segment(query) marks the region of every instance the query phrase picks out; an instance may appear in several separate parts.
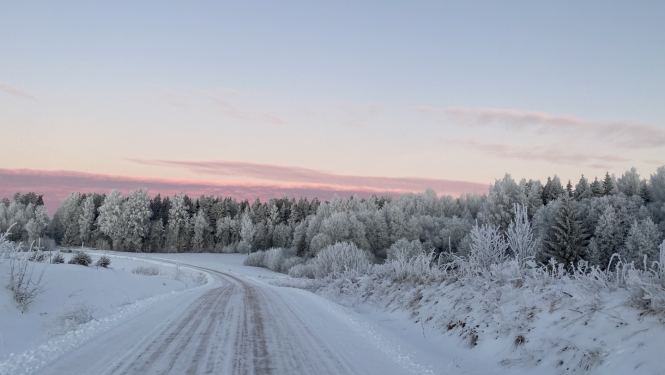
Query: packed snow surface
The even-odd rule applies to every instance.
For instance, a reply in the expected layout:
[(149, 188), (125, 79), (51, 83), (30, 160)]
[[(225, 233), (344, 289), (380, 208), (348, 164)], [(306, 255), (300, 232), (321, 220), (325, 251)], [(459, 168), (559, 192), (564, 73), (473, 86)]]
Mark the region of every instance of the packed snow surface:
[[(631, 369), (630, 373), (664, 374), (650, 358), (656, 355), (658, 338), (654, 338), (652, 332), (662, 333), (664, 329), (651, 320), (645, 326), (614, 327), (620, 321), (633, 321), (632, 311), (618, 307), (587, 315), (567, 309), (576, 307), (571, 304), (553, 314), (539, 313), (547, 319), (534, 320), (522, 327), (530, 343), (543, 341), (544, 345), (511, 347), (513, 337), (495, 340), (483, 336), (475, 348), (470, 348), (468, 335), (462, 337), (460, 327), (453, 327), (450, 331), (434, 326), (428, 317), (438, 314), (435, 302), (465, 304), (436, 296), (451, 293), (444, 290), (419, 291), (422, 302), (417, 309), (400, 308), (398, 303), (365, 303), (350, 301), (344, 306), (305, 290), (278, 286), (287, 284), (285, 276), (266, 269), (243, 266), (244, 254), (131, 254), (111, 252), (114, 270), (50, 267), (48, 275), (49, 284), (64, 289), (59, 296), (46, 295), (23, 317), (10, 302), (9, 296), (3, 296), (4, 309), (15, 322), (24, 317), (24, 326), (38, 326), (33, 331), (44, 331), (51, 322), (38, 313), (48, 307), (56, 314), (55, 307), (67, 300), (70, 287), (78, 286), (78, 294), (85, 303), (103, 306), (102, 291), (130, 289), (125, 303), (64, 334), (40, 336), (32, 333), (33, 348), (5, 340), (5, 351), (17, 353), (0, 360), (0, 374), (370, 374), (493, 374), (568, 373), (566, 366), (573, 372), (573, 365), (544, 366), (534, 362), (538, 348), (556, 344), (550, 351), (565, 351), (566, 328), (574, 321), (577, 336), (597, 332), (597, 338), (612, 341), (618, 335), (627, 349), (611, 348), (618, 361), (608, 357), (590, 372), (606, 374), (625, 373), (627, 367), (616, 364), (620, 360), (632, 365), (624, 356), (638, 356), (646, 365)], [(137, 275), (122, 270), (136, 267), (140, 262), (164, 268), (163, 274), (172, 276), (177, 264), (179, 272), (191, 272), (188, 283), (167, 278)], [(524, 303), (505, 307), (505, 317), (512, 316), (508, 311), (519, 310), (535, 301), (534, 296), (523, 296)], [(207, 283), (195, 282), (194, 272), (205, 273)], [(386, 298), (396, 301), (411, 297), (386, 294)], [(78, 280), (65, 289), (62, 278)], [(593, 316), (613, 315), (610, 319), (588, 320)], [(634, 349), (640, 341), (646, 350), (641, 354)], [(506, 358), (515, 358), (515, 364), (500, 362)], [(540, 338), (528, 334), (529, 330), (539, 332)], [(353, 298), (355, 293), (347, 293), (345, 298)], [(343, 298), (328, 296), (342, 303)]]

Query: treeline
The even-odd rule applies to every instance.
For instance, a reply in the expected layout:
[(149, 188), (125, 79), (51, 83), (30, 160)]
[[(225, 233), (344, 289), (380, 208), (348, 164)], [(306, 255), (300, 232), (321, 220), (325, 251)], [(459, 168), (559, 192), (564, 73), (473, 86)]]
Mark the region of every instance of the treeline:
[[(600, 180), (589, 181), (583, 176), (574, 186), (569, 180), (565, 187), (556, 175), (543, 184), (537, 180), (516, 181), (508, 175), (492, 184), (487, 195), (469, 194), (456, 198), (445, 196), (439, 197), (431, 190), (418, 194), (404, 194), (397, 198), (372, 196), (366, 199), (335, 197), (330, 201), (285, 198), (251, 202), (219, 197), (205, 196), (194, 199), (182, 194), (171, 197), (149, 197), (146, 190), (139, 189), (126, 196), (116, 190), (107, 195), (74, 193), (67, 197), (43, 231), (64, 246), (88, 246), (104, 249), (141, 252), (244, 252), (278, 248), (292, 248), (300, 257), (312, 257), (327, 246), (341, 242), (350, 242), (380, 258), (386, 258), (388, 249), (400, 239), (427, 251), (469, 254), (472, 228), (476, 225), (491, 225), (504, 232), (513, 219), (515, 203), (525, 207), (539, 245), (539, 262), (553, 257), (563, 263), (583, 259), (604, 267), (615, 252), (623, 258), (641, 262), (645, 253), (651, 261), (665, 235), (665, 165), (648, 178), (642, 179), (634, 168), (617, 178), (607, 174)], [(27, 212), (35, 209), (14, 200), (6, 202), (0, 213), (13, 212), (22, 204)], [(575, 251), (561, 244), (570, 240), (576, 240)], [(20, 240), (36, 237), (24, 230)], [(2, 217), (2, 224), (13, 221)]]

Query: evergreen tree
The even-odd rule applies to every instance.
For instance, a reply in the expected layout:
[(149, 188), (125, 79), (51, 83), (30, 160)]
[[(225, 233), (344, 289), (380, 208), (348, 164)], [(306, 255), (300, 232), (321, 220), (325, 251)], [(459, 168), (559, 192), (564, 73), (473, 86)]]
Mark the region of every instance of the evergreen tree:
[(566, 186), (566, 192), (568, 196), (569, 197), (573, 197), (573, 188), (570, 179), (569, 180)]
[(649, 187), (647, 181), (642, 181), (640, 185), (639, 196), (643, 199), (645, 204), (651, 203), (652, 199), (651, 192)]
[(586, 178), (582, 175), (579, 182), (578, 183), (575, 187), (573, 194), (576, 200), (580, 200), (588, 197), (589, 192), (590, 188), (589, 184)]
[(606, 175), (603, 181), (602, 188), (603, 186), (603, 195), (607, 196), (616, 194), (616, 188), (614, 182), (612, 178), (609, 174), (609, 172), (606, 172)]
[(544, 242), (544, 252), (547, 258), (552, 258), (559, 263), (570, 265), (586, 258), (586, 252), (589, 241), (589, 237), (584, 227), (581, 222), (577, 220), (577, 214), (574, 206), (570, 198), (564, 197), (554, 225), (549, 232), (547, 238)]
[(555, 175), (552, 179), (548, 177), (548, 181), (543, 189), (542, 196), (543, 204), (547, 205), (546, 204), (559, 198), (563, 196), (565, 191), (561, 183), (559, 178)]
[(602, 184), (596, 177), (593, 183), (592, 182), (590, 186), (594, 197), (602, 197), (604, 194), (604, 192)]

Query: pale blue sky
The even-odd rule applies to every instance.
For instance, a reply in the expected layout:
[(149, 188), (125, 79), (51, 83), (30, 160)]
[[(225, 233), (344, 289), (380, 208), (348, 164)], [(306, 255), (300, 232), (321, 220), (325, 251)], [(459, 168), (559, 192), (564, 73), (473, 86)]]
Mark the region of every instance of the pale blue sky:
[[(519, 177), (544, 177), (556, 173), (575, 180), (581, 173), (602, 175), (606, 169), (618, 174), (635, 164), (646, 177), (665, 157), (663, 145), (620, 150), (596, 136), (598, 129), (582, 134), (570, 152), (621, 155), (620, 160), (559, 163), (543, 157), (551, 147), (567, 148), (564, 133), (556, 144), (540, 129), (517, 129), (509, 122), (527, 112), (541, 112), (549, 116), (570, 115), (599, 126), (620, 122), (647, 126), (659, 137), (665, 133), (665, 1), (609, 1), (305, 2), (165, 2), (110, 2), (106, 6), (86, 2), (11, 2), (0, 4), (0, 100), (0, 121), (5, 131), (48, 134), (33, 158), (17, 158), (18, 145), (0, 151), (5, 168), (60, 169), (174, 178), (174, 170), (156, 170), (124, 159), (224, 160), (305, 167), (355, 175), (410, 176), (488, 182), (508, 171)], [(503, 129), (481, 127), (427, 117), (415, 107), (431, 107), (441, 111), (456, 107), (518, 111), (501, 120)], [(93, 147), (86, 145), (101, 133), (125, 132)], [(524, 144), (541, 156), (519, 158), (514, 148)], [(310, 144), (299, 153), (296, 146), (280, 152), (268, 151), (272, 145)], [(183, 146), (172, 152), (140, 144), (153, 143), (157, 133), (164, 147)], [(199, 141), (207, 134), (224, 139), (223, 146)], [(624, 127), (616, 137), (633, 132)], [(323, 137), (337, 145), (327, 148)], [(189, 170), (188, 179), (198, 175)]]

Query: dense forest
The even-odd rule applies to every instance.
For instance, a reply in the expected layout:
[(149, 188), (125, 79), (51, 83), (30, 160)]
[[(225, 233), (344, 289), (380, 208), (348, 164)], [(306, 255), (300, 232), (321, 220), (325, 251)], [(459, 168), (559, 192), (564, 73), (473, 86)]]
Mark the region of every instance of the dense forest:
[(14, 195), (12, 199), (3, 199), (0, 205), (0, 230), (4, 232), (12, 226), (10, 240), (30, 242), (40, 239), (45, 243), (53, 241), (63, 246), (82, 246), (133, 252), (251, 252), (273, 248), (290, 248), (299, 256), (310, 259), (327, 246), (342, 242), (349, 242), (374, 254), (377, 260), (386, 258), (388, 250), (397, 242), (429, 252), (464, 255), (469, 253), (473, 226), (485, 226), (504, 232), (514, 219), (516, 206), (525, 207), (538, 247), (538, 261), (545, 262), (552, 258), (563, 263), (584, 259), (602, 267), (607, 265), (612, 255), (618, 253), (624, 259), (642, 262), (645, 256), (655, 261), (659, 245), (665, 237), (665, 165), (648, 178), (642, 179), (634, 168), (617, 178), (607, 173), (603, 178), (590, 181), (583, 175), (575, 185), (569, 181), (564, 185), (556, 175), (543, 184), (537, 180), (516, 181), (508, 174), (490, 186), (488, 195), (468, 194), (455, 198), (448, 196), (439, 197), (432, 189), (419, 194), (405, 194), (398, 197), (334, 198), (329, 201), (286, 198), (249, 202), (226, 197), (203, 196), (194, 199), (184, 194), (168, 197), (157, 195), (151, 198), (145, 188), (132, 191), (126, 197), (116, 189), (107, 195), (95, 193), (71, 193), (50, 220), (40, 197), (33, 193)]

